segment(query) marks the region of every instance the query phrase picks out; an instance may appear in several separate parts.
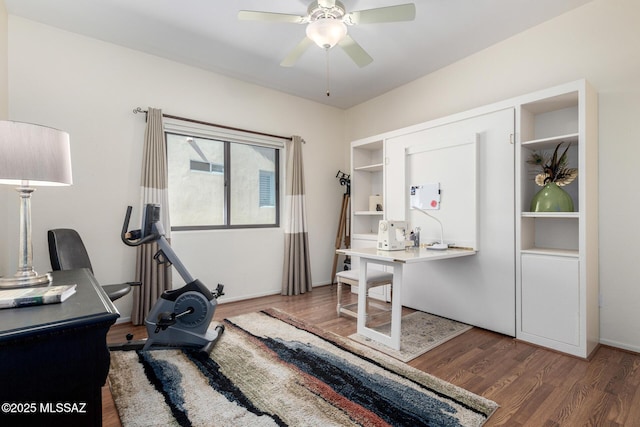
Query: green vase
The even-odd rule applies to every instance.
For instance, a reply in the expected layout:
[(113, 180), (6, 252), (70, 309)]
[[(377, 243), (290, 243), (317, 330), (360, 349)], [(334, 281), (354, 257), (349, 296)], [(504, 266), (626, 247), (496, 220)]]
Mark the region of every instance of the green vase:
[(530, 210), (533, 212), (573, 212), (574, 210), (573, 202), (569, 194), (555, 183), (552, 182), (545, 185), (532, 199)]

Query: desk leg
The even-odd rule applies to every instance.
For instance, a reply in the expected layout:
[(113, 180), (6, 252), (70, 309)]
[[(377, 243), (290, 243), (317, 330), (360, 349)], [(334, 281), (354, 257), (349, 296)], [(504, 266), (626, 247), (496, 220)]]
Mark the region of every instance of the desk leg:
[(402, 296), (403, 274), (403, 263), (397, 263), (393, 265), (392, 301), (391, 326), (391, 347), (400, 351), (401, 324), (402, 312)]
[[(362, 257), (360, 258), (359, 273), (358, 302), (357, 333), (361, 335), (388, 346), (396, 350), (400, 350), (401, 323), (402, 311), (402, 293), (403, 267), (402, 263), (398, 263), (386, 262), (378, 260), (373, 261)], [(367, 327), (366, 322), (367, 317), (366, 304), (367, 293), (366, 286), (366, 275), (369, 261), (372, 263), (393, 267), (392, 298), (391, 329), (390, 336)]]

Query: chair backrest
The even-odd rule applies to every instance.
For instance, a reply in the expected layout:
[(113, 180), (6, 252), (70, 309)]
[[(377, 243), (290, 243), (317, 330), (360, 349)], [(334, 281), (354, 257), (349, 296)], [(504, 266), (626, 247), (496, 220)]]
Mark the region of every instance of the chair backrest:
[(80, 236), (74, 229), (54, 229), (48, 231), (48, 243), (51, 266), (54, 271), (59, 270), (67, 270), (83, 268), (87, 268), (93, 272), (90, 260), (88, 254)]

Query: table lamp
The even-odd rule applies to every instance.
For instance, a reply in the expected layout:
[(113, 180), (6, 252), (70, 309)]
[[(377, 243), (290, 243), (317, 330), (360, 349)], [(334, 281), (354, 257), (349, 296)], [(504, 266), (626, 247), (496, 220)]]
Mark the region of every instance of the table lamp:
[(440, 226), (440, 243), (435, 243), (427, 247), (427, 249), (434, 250), (448, 250), (448, 244), (445, 244), (443, 240), (443, 227), (442, 223), (439, 219), (422, 209), (415, 206), (411, 206), (411, 208), (416, 210), (422, 213), (438, 222)]
[(15, 185), (20, 198), (19, 262), (18, 269), (14, 276), (0, 277), (0, 288), (11, 288), (28, 287), (48, 284), (52, 280), (49, 273), (39, 275), (33, 268), (31, 229), (31, 195), (35, 190), (32, 186), (49, 186), (72, 185), (72, 178), (69, 137), (68, 133), (55, 129), (33, 124), (9, 121), (0, 121), (0, 184)]

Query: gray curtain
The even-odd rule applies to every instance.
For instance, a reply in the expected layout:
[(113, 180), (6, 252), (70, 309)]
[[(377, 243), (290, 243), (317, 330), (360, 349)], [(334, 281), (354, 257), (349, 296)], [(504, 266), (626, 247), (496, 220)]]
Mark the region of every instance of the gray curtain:
[[(167, 159), (161, 109), (148, 108), (147, 119), (147, 126), (145, 131), (141, 179), (141, 213), (145, 205), (151, 203), (160, 205), (162, 224), (165, 230), (165, 236), (169, 241), (170, 225), (169, 220)], [(158, 246), (155, 242), (137, 247), (136, 274), (136, 280), (143, 284), (139, 287), (134, 287), (134, 299), (131, 317), (132, 323), (138, 325), (144, 324), (144, 320), (149, 311), (164, 291), (171, 288), (171, 270), (169, 266), (157, 263), (153, 258), (158, 250)]]
[(312, 290), (309, 250), (306, 216), (304, 176), (302, 153), (302, 145), (304, 141), (298, 136), (293, 136), (291, 141), (287, 141), (285, 145), (286, 159), (286, 184), (284, 220), (285, 224), (284, 265), (281, 295), (298, 295)]

